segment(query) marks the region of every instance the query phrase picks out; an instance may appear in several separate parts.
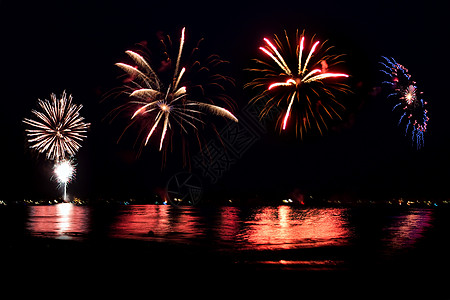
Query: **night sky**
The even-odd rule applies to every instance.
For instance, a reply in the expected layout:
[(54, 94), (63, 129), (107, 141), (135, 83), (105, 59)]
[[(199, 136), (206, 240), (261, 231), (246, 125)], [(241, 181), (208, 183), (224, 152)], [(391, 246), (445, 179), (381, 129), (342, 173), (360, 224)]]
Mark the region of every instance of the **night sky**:
[[(104, 94), (122, 83), (117, 78), (123, 73), (113, 64), (125, 60), (124, 51), (145, 40), (156, 41), (159, 31), (177, 38), (183, 26), (187, 26), (187, 39), (206, 38), (201, 46), (206, 52), (218, 54), (230, 63), (229, 75), (235, 78), (236, 86), (229, 91), (237, 105), (236, 113), (249, 102), (251, 93), (242, 87), (250, 78), (244, 70), (257, 55), (263, 38), (299, 29), (326, 39), (341, 53), (347, 54), (344, 67), (349, 74), (353, 93), (340, 99), (349, 105), (343, 122), (335, 125), (322, 136), (308, 136), (301, 140), (291, 136), (281, 136), (271, 127), (214, 185), (205, 180), (204, 187), (210, 198), (219, 194), (229, 196), (283, 193), (287, 194), (295, 190), (329, 194), (345, 194), (360, 197), (448, 197), (450, 135), (447, 115), (450, 105), (446, 91), (448, 87), (448, 41), (448, 24), (443, 1), (440, 7), (428, 0), (413, 4), (409, 1), (375, 1), (371, 4), (365, 1), (225, 1), (221, 2), (177, 1), (2, 1), (0, 5), (1, 110), (0, 117), (2, 132), (0, 159), (3, 174), (0, 183), (0, 199), (47, 198), (57, 197), (60, 193), (51, 179), (51, 164), (28, 149), (22, 119), (31, 116), (31, 109), (36, 108), (37, 99), (49, 99), (51, 93), (61, 94), (64, 89), (73, 95), (75, 103), (83, 104), (82, 114), (92, 126), (76, 158), (78, 175), (69, 188), (70, 195), (86, 198), (131, 197), (149, 197), (165, 185), (170, 177), (183, 169), (179, 152), (168, 153), (166, 168), (161, 168), (161, 155), (155, 147), (146, 147), (138, 159), (131, 139), (116, 143), (122, 129), (119, 123), (110, 124), (103, 120), (111, 108), (110, 102), (100, 102)], [(404, 126), (397, 126), (399, 116), (392, 112), (393, 103), (379, 88), (383, 79), (378, 62), (382, 55), (393, 57), (408, 68), (428, 103), (430, 119), (424, 147), (419, 150), (412, 146), (410, 138), (404, 136)], [(191, 171), (201, 174), (193, 167)]]

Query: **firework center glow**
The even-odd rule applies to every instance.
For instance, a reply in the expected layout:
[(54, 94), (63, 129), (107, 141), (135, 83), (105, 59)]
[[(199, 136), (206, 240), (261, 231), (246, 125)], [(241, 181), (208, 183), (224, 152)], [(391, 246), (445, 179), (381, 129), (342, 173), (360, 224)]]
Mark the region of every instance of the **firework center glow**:
[(58, 163), (55, 168), (55, 171), (54, 171), (59, 181), (63, 183), (67, 183), (71, 178), (73, 174), (74, 170), (74, 168), (69, 161), (63, 161), (59, 163)]
[(416, 100), (416, 90), (415, 86), (411, 85), (409, 85), (406, 90), (405, 97), (406, 100), (408, 105), (412, 103), (412, 102)]
[(163, 103), (159, 105), (159, 106), (161, 110), (166, 112), (170, 111), (170, 107), (167, 105)]

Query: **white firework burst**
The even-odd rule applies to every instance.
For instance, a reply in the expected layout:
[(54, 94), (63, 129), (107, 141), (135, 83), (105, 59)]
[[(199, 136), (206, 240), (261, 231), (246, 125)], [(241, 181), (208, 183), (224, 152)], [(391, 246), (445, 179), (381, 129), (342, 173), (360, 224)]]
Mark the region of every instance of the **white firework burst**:
[(79, 115), (82, 105), (72, 104), (72, 95), (67, 95), (64, 90), (59, 100), (55, 94), (51, 94), (51, 100), (38, 100), (39, 110), (31, 110), (36, 119), (24, 118), (23, 122), (28, 126), (26, 132), (31, 149), (33, 149), (45, 155), (47, 159), (54, 160), (58, 162), (70, 157), (74, 156), (81, 146), (80, 142), (87, 136), (85, 134), (91, 123), (85, 123), (84, 118)]

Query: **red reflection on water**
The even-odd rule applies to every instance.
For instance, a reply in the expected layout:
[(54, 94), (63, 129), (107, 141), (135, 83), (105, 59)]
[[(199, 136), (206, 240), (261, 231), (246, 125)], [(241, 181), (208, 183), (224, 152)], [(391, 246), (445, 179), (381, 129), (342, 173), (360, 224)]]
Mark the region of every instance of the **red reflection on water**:
[(61, 204), (46, 206), (33, 206), (29, 207), (29, 217), (27, 223), (27, 229), (31, 235), (44, 236), (60, 239), (71, 239), (83, 237), (89, 230), (89, 211), (84, 207), (79, 207), (69, 203), (61, 203)]
[[(147, 239), (178, 242), (197, 242), (218, 243), (244, 249), (289, 249), (303, 247), (315, 247), (341, 245), (346, 243), (351, 233), (347, 222), (345, 209), (300, 209), (287, 206), (258, 208), (248, 211), (233, 207), (225, 207), (209, 210), (204, 210), (193, 207), (179, 207), (152, 205), (132, 205), (121, 207), (113, 222), (108, 227), (108, 236), (114, 238)], [(86, 207), (80, 207), (69, 204), (60, 204), (52, 206), (37, 206), (29, 207), (29, 217), (27, 227), (30, 234), (58, 238), (77, 238), (86, 236), (89, 230), (90, 209)]]
[(240, 210), (235, 207), (224, 207), (221, 208), (217, 233), (220, 239), (224, 241), (230, 242), (235, 241), (240, 229), (240, 219), (239, 214)]
[(110, 230), (110, 237), (115, 238), (131, 238), (135, 239), (150, 238), (164, 238), (165, 240), (172, 239), (174, 240), (186, 238), (194, 238), (200, 236), (204, 233), (204, 228), (199, 221), (199, 217), (193, 214), (192, 208), (176, 208), (171, 206), (159, 205), (133, 205), (124, 207), (120, 214), (116, 219)]
[(344, 245), (350, 236), (347, 221), (344, 217), (345, 209), (312, 209), (300, 210), (287, 206), (281, 206), (276, 208), (272, 207), (263, 208), (255, 214), (253, 218), (245, 223), (246, 230), (242, 233), (240, 237), (246, 245), (244, 245), (245, 248), (260, 249), (288, 249), (306, 247), (314, 247)]

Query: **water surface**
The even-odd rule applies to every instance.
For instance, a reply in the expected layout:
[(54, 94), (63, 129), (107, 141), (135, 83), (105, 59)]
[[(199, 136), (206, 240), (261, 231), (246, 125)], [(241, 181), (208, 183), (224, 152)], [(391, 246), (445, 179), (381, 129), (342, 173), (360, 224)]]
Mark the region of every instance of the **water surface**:
[(448, 230), (447, 212), (434, 209), (346, 208), (309, 208), (288, 206), (242, 207), (178, 207), (159, 205), (133, 205), (113, 207), (100, 207), (78, 206), (70, 204), (60, 204), (49, 206), (27, 206), (24, 228), (25, 235), (34, 237), (85, 242), (96, 240), (130, 240), (163, 244), (186, 245), (211, 249), (219, 253), (225, 253), (239, 263), (262, 266), (269, 268), (320, 270), (343, 269), (361, 265), (389, 264), (393, 262), (414, 260), (414, 262), (425, 266), (431, 255), (435, 255), (433, 262), (448, 263), (441, 241), (443, 235)]

